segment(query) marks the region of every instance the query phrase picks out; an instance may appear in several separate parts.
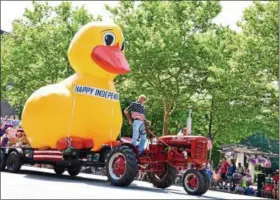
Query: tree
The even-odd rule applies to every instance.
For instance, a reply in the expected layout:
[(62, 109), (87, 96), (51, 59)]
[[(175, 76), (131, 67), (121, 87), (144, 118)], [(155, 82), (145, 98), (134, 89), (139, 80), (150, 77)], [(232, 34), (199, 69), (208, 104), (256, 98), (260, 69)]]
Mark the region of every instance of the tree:
[[(258, 131), (264, 132), (266, 136), (273, 138), (277, 138), (278, 130), (278, 98), (277, 87), (274, 81), (278, 79), (278, 33), (277, 12), (277, 2), (272, 2), (264, 3), (254, 2), (251, 7), (245, 10), (243, 19), (239, 24), (243, 31), (237, 34), (228, 31), (223, 37), (218, 37), (209, 40), (205, 37), (205, 46), (212, 47), (211, 52), (215, 55), (217, 55), (223, 59), (216, 59), (215, 65), (211, 68), (214, 72), (208, 80), (206, 89), (212, 102), (204, 102), (204, 104), (211, 107), (208, 119), (211, 124), (209, 133), (217, 144), (232, 143), (237, 143), (242, 139)], [(226, 48), (223, 49), (206, 43), (208, 41), (218, 44), (224, 44)], [(200, 128), (194, 127), (200, 132), (205, 131), (205, 127), (200, 123), (196, 123)]]
[(240, 76), (243, 76), (245, 71), (252, 83), (250, 88), (257, 88), (258, 93), (254, 94), (255, 101), (259, 108), (259, 113), (255, 117), (255, 124), (259, 124), (259, 130), (269, 137), (274, 138), (278, 137), (279, 104), (278, 103), (279, 96), (277, 83), (279, 78), (279, 70), (278, 66), (279, 62), (279, 50), (278, 45), (279, 41), (278, 2), (269, 1), (265, 3), (255, 2), (248, 8), (244, 11), (243, 18), (239, 23), (239, 25), (242, 29), (242, 33), (240, 35), (240, 48), (238, 54), (236, 54), (236, 59), (237, 67), (240, 72)]
[[(198, 2), (171, 1), (163, 2), (158, 1), (148, 2), (122, 1), (114, 8), (106, 7), (111, 13), (114, 21), (122, 27), (126, 41), (126, 55), (132, 70), (130, 74), (117, 77), (116, 84), (121, 97), (121, 105), (123, 109), (141, 93), (147, 94), (149, 100), (147, 101), (148, 118), (153, 121), (155, 132), (166, 134), (170, 132), (175, 132), (186, 123), (188, 106), (193, 106), (193, 134), (198, 135), (211, 136), (215, 147), (225, 143), (235, 143), (252, 134), (259, 131), (272, 138), (276, 138), (278, 131), (278, 98), (277, 87), (274, 83), (278, 80), (278, 37), (277, 2), (262, 3), (256, 2), (244, 11), (243, 19), (239, 24), (242, 29), (242, 33), (237, 33), (229, 28), (212, 24), (212, 19), (217, 16), (221, 9), (219, 2), (212, 1)], [(78, 28), (87, 22), (101, 19), (92, 17), (84, 8), (72, 8), (70, 3), (64, 2), (55, 8), (47, 5), (34, 2), (32, 10), (26, 10), (23, 18), (14, 22), (12, 34), (2, 36), (1, 60), (2, 64), (1, 71), (2, 75), (1, 84), (2, 98), (6, 97), (12, 105), (19, 105), (19, 110), (32, 92), (41, 86), (59, 81), (73, 73), (66, 54), (69, 43)], [(131, 127), (125, 122), (122, 128), (122, 136), (131, 132)], [(7, 88), (7, 83), (12, 83), (12, 87)]]
[(199, 84), (205, 78), (203, 52), (203, 46), (198, 39), (197, 35), (204, 33), (213, 28), (212, 19), (217, 16), (221, 9), (220, 3), (211, 1), (203, 2), (184, 2), (180, 1), (164, 2), (157, 1), (136, 3), (129, 1), (122, 1), (117, 7), (113, 8), (106, 7), (112, 13), (114, 21), (123, 28), (126, 41), (126, 55), (133, 72), (129, 75), (125, 77), (130, 80), (118, 79), (119, 90), (122, 91), (123, 85), (138, 85), (134, 89), (145, 92), (153, 102), (156, 102), (158, 108), (163, 107), (163, 134), (167, 134), (171, 115), (178, 105), (185, 101), (188, 101), (197, 90)]
[[(4, 34), (1, 38), (1, 71), (3, 79), (1, 79), (1, 95), (8, 100), (11, 105), (16, 106), (20, 105), (19, 110), (22, 110), (24, 104), (28, 97), (37, 89), (45, 85), (55, 83), (71, 75), (73, 71), (68, 61), (67, 50), (70, 42), (74, 35), (81, 26), (91, 21), (100, 20), (100, 17), (94, 18), (84, 7), (78, 8), (72, 8), (71, 2), (63, 2), (59, 5), (55, 7), (51, 7), (46, 3), (33, 2), (33, 8), (25, 10), (23, 17), (13, 22), (13, 31), (9, 34)], [(9, 88), (6, 87), (9, 82), (12, 84)]]

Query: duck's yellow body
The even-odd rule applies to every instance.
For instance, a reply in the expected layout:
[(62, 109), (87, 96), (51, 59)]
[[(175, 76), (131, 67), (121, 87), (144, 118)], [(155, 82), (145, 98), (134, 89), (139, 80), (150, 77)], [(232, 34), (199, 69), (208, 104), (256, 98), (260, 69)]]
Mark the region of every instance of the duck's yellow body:
[(122, 44), (124, 39), (120, 28), (115, 25), (111, 25), (107, 26), (90, 23), (84, 27), (76, 34), (71, 43), (68, 52), (69, 61), (71, 65), (76, 72), (75, 74), (59, 83), (43, 87), (33, 93), (26, 102), (22, 115), (22, 125), (27, 135), (28, 140), (33, 148), (39, 148), (43, 147), (56, 148), (57, 142), (60, 138), (69, 137), (92, 138), (94, 145), (92, 150), (98, 150), (104, 144), (116, 140), (122, 125), (122, 117), (119, 99), (119, 95), (116, 91), (113, 80), (117, 74), (123, 74), (129, 72), (129, 68), (122, 51), (123, 51)]

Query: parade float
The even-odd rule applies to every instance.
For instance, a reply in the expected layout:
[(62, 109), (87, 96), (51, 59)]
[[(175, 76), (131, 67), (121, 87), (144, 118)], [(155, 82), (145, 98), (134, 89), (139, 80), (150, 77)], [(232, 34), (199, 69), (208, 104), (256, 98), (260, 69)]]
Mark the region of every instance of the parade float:
[(130, 185), (140, 171), (147, 173), (150, 180), (155, 187), (166, 188), (173, 184), (178, 173), (177, 169), (184, 170), (183, 187), (187, 193), (195, 195), (202, 195), (209, 189), (210, 180), (204, 169), (207, 161), (207, 137), (186, 135), (156, 137), (151, 128), (147, 127), (149, 135), (153, 139), (151, 144), (147, 145), (144, 155), (140, 157), (136, 147), (131, 144), (131, 138), (123, 138), (117, 140), (122, 124), (122, 114), (120, 104), (120, 97), (115, 88), (114, 79), (117, 75), (129, 73), (130, 69), (124, 54), (124, 37), (120, 26), (90, 23), (80, 29), (76, 34), (70, 44), (68, 52), (68, 57), (75, 74), (58, 83), (42, 87), (33, 93), (26, 102), (22, 114), (22, 126), (26, 134), (30, 147), (2, 147), (0, 152), (1, 164), (1, 170), (6, 170), (10, 172), (18, 172), (23, 164), (48, 164), (53, 165), (55, 173), (61, 175), (66, 169), (71, 177), (79, 174), (82, 166), (105, 167), (108, 180), (114, 185), (124, 187)]

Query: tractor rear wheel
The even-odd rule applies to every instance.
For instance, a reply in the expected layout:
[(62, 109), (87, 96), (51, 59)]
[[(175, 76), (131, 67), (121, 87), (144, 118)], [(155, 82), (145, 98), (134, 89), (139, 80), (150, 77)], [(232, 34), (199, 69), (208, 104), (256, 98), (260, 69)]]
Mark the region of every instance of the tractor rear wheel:
[(126, 146), (122, 146), (115, 148), (109, 155), (106, 164), (106, 172), (108, 179), (111, 183), (113, 185), (118, 186), (125, 187), (131, 184), (136, 176), (138, 172), (138, 166), (136, 156), (132, 149)]
[(148, 173), (148, 177), (153, 185), (158, 188), (166, 188), (170, 186), (174, 183), (175, 183), (176, 176), (178, 172), (176, 171), (178, 170), (167, 163), (160, 163), (161, 166), (160, 166), (163, 170), (163, 172), (159, 173), (150, 172)]
[(194, 195), (201, 195), (205, 193), (206, 192), (205, 188), (206, 188), (205, 184), (206, 180), (201, 172), (197, 170), (189, 169), (191, 170), (186, 171), (183, 177), (183, 187), (185, 191), (189, 194)]

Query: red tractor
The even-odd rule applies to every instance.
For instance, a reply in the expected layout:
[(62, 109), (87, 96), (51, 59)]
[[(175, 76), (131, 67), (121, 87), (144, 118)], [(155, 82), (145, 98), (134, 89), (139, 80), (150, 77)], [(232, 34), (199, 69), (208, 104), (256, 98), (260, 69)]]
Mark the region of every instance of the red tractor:
[(177, 176), (178, 170), (185, 170), (183, 178), (183, 187), (188, 194), (197, 195), (202, 195), (210, 188), (210, 181), (209, 176), (205, 173), (205, 168), (207, 160), (207, 138), (200, 136), (163, 136), (158, 138), (147, 147), (144, 156), (139, 157), (137, 150), (131, 143), (131, 138), (121, 138), (120, 142), (107, 157), (106, 167), (108, 179), (113, 185), (125, 187), (129, 185), (136, 177), (139, 171), (147, 173), (148, 176), (153, 185), (158, 188), (167, 188), (173, 184)]

